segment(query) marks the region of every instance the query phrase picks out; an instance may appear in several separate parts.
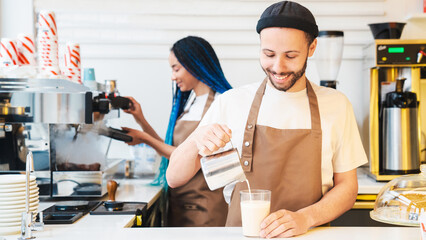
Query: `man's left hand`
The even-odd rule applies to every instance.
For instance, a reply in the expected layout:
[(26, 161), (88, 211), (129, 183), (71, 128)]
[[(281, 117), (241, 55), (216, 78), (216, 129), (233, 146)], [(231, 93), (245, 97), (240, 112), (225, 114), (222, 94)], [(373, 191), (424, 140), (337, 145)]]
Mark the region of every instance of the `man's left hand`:
[(303, 213), (298, 212), (294, 212), (282, 209), (272, 213), (264, 219), (261, 225), (260, 237), (266, 238), (285, 237), (290, 237), (306, 233), (310, 227), (308, 221), (308, 217)]

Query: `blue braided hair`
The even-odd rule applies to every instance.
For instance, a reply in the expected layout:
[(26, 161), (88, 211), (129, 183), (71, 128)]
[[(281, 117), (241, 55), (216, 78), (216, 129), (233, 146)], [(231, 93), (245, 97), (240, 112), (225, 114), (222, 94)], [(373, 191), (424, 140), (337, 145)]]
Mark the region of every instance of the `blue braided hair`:
[[(209, 42), (200, 37), (188, 36), (176, 42), (171, 49), (180, 64), (197, 79), (205, 84), (216, 92), (222, 93), (232, 88), (231, 86), (225, 77), (216, 54)], [(165, 142), (166, 144), (173, 145), (173, 137), (174, 129), (177, 119), (182, 113), (191, 91), (182, 92), (176, 84), (174, 85), (175, 90), (173, 96), (173, 103), (166, 135)], [(155, 185), (163, 185), (167, 191), (166, 172), (168, 164), (168, 158), (162, 157), (157, 177), (152, 184)]]

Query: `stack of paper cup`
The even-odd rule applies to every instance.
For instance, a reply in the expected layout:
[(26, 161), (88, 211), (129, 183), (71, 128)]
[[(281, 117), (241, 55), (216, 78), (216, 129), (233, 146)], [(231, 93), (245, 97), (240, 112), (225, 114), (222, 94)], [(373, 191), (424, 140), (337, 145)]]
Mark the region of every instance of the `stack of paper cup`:
[(37, 42), (38, 52), (38, 61), (40, 74), (45, 77), (53, 78), (57, 78), (60, 74), (58, 55), (58, 41), (57, 28), (56, 24), (55, 15), (53, 11), (41, 10), (38, 16), (38, 38)]
[(18, 35), (17, 43), (18, 55), (19, 65), (27, 65), (34, 66), (36, 65), (35, 58), (35, 47), (33, 39), (33, 37), (29, 35), (19, 34), (21, 35)]
[(68, 80), (82, 84), (81, 77), (81, 73), (80, 52), (80, 45), (77, 43), (67, 42), (65, 47), (64, 54), (64, 65), (61, 72)]
[[(422, 240), (426, 240), (426, 214), (425, 212), (422, 212), (418, 218), (419, 223), (421, 232)], [(421, 210), (423, 211), (423, 209)]]
[(17, 50), (16, 41), (11, 39), (6, 38), (2, 38), (0, 44), (0, 64), (2, 67), (6, 67), (17, 66), (19, 62), (18, 61), (18, 54)]

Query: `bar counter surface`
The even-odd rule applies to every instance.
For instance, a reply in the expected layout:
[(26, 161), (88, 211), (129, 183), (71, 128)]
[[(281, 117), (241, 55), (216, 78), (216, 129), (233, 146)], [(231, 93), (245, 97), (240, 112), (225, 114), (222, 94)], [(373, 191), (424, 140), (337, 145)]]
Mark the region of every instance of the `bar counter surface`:
[[(123, 227), (128, 221), (122, 217), (114, 216), (89, 216), (84, 218), (77, 223), (70, 226), (58, 225), (53, 226), (51, 225), (45, 227), (44, 231), (40, 232), (34, 232), (35, 239), (57, 240), (62, 239), (66, 240), (71, 239), (85, 240), (94, 239), (133, 239), (178, 240), (182, 239), (195, 240), (206, 240), (255, 239), (242, 236), (242, 229), (238, 227), (200, 228), (125, 228)], [(363, 239), (386, 240), (421, 239), (420, 228), (402, 227), (318, 227), (311, 230), (305, 234), (291, 239), (314, 240), (328, 240), (333, 239), (356, 240)], [(16, 240), (18, 236), (6, 236), (7, 240), (12, 239)]]
[[(244, 237), (241, 228), (237, 227), (201, 228), (130, 228), (134, 215), (90, 215), (88, 214), (73, 224), (55, 225), (45, 225), (44, 231), (34, 231), (33, 234), (37, 239), (74, 239), (82, 240), (95, 239), (152, 239), (159, 240), (200, 239), (205, 240), (212, 239), (216, 240), (239, 239), (257, 239)], [(312, 229), (305, 234), (292, 239), (312, 240), (339, 239), (349, 240), (354, 239), (394, 240), (407, 239), (421, 239), (420, 231), (419, 227), (320, 227)], [(117, 181), (120, 185), (117, 191), (116, 201), (141, 201), (148, 202), (149, 207), (159, 198), (161, 191), (161, 187), (148, 185), (151, 180), (129, 179), (123, 179)], [(40, 202), (40, 210), (44, 209), (54, 204), (54, 202)], [(20, 235), (12, 235), (1, 238), (0, 240), (16, 240)]]

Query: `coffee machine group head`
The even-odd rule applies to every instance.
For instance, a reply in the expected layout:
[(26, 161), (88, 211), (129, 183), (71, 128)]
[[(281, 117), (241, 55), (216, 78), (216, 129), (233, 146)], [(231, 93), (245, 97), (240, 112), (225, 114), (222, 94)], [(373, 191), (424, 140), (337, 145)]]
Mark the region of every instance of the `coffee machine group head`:
[(337, 80), (337, 76), (340, 68), (342, 58), (343, 48), (343, 39), (344, 35), (343, 31), (320, 31), (317, 40), (318, 42), (315, 55), (315, 60), (320, 79), (320, 85), (336, 89)]

